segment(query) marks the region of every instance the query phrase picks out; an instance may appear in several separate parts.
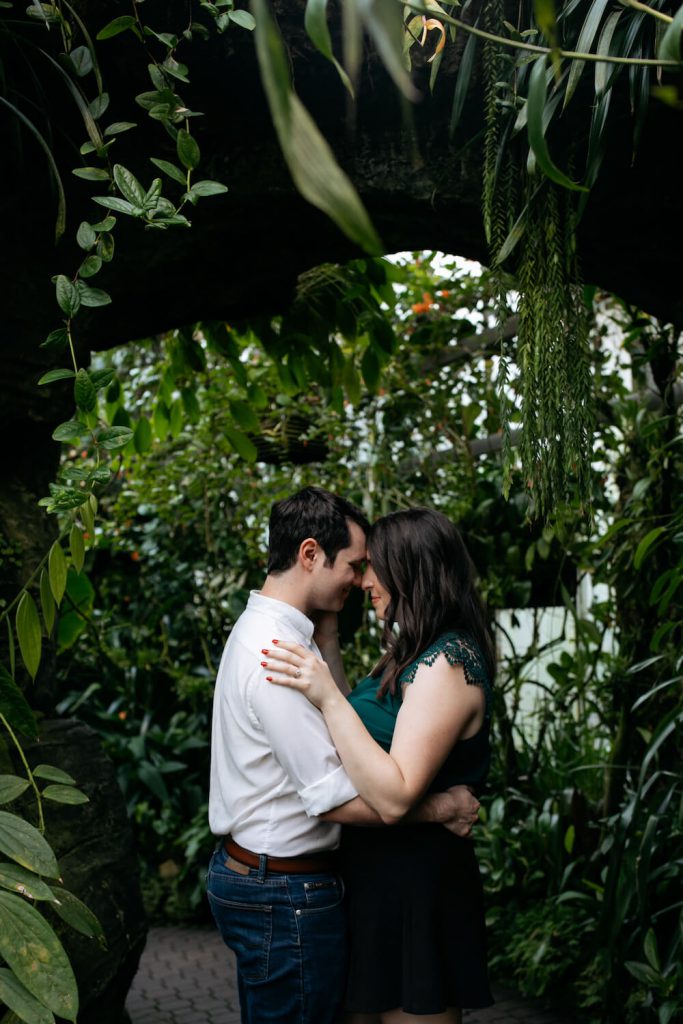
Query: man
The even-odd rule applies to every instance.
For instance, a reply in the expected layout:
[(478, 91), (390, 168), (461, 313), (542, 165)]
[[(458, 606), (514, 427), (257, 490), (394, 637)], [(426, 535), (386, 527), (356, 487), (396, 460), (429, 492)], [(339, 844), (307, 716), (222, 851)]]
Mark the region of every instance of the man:
[[(274, 505), (271, 512), (268, 573), (262, 590), (251, 594), (247, 608), (233, 628), (221, 660), (214, 698), (209, 816), (211, 829), (221, 840), (212, 859), (208, 877), (208, 894), (215, 920), (227, 945), (236, 953), (242, 1024), (331, 1024), (337, 1017), (344, 990), (346, 950), (342, 883), (335, 871), (334, 856), (342, 823), (382, 826), (380, 818), (359, 796), (341, 764), (320, 713), (298, 691), (269, 685), (261, 667), (263, 646), (275, 639), (295, 641), (324, 656), (326, 636), (352, 587), (360, 583), (366, 551), (367, 521), (360, 510), (340, 497), (311, 486)], [(463, 786), (455, 792), (430, 796), (411, 814), (416, 820), (442, 822), (466, 835), (479, 805)], [(340, 664), (330, 664), (336, 679), (343, 680)]]

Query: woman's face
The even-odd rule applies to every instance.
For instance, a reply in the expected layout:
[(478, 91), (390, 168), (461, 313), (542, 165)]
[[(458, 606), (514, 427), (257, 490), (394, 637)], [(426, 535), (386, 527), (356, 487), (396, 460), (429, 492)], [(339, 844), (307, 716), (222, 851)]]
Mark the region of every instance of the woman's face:
[(389, 592), (382, 586), (375, 573), (371, 563), (369, 552), (366, 557), (366, 567), (362, 578), (361, 585), (362, 589), (369, 594), (371, 603), (376, 613), (378, 618), (384, 620), (391, 598)]

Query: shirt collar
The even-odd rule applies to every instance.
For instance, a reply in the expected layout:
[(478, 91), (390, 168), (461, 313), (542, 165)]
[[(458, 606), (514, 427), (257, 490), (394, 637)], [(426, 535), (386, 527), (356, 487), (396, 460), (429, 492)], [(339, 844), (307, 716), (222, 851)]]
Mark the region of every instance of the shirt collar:
[(263, 596), (260, 591), (251, 590), (247, 608), (256, 611), (260, 611), (277, 618), (291, 627), (308, 643), (312, 640), (314, 629), (314, 624), (302, 611), (287, 603), (274, 598)]

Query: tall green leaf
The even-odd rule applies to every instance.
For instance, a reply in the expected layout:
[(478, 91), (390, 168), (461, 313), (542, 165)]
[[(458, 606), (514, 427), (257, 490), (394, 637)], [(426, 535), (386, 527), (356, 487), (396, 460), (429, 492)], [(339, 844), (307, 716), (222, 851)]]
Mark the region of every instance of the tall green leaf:
[(74, 523), (71, 529), (69, 537), (70, 550), (72, 562), (78, 573), (83, 567), (85, 555), (85, 549), (83, 533), (78, 526)]
[(25, 665), (32, 679), (34, 680), (40, 663), (42, 644), (42, 639), (40, 622), (35, 603), (28, 591), (24, 591), (18, 606), (16, 617), (16, 629), (21, 655)]
[(67, 956), (58, 937), (42, 915), (23, 899), (13, 894), (0, 892), (0, 953), (19, 980), (37, 1000), (58, 1016), (75, 1023), (78, 1010), (78, 993), (76, 981)]
[(470, 33), (463, 51), (458, 71), (458, 75), (454, 91), (453, 100), (449, 124), (449, 135), (453, 136), (460, 120), (472, 74), (477, 43), (477, 37)]
[(49, 582), (57, 607), (60, 604), (65, 590), (67, 577), (67, 564), (64, 552), (59, 541), (56, 541), (50, 550), (48, 561)]
[(545, 138), (544, 129), (544, 113), (546, 105), (547, 92), (546, 69), (546, 57), (536, 59), (530, 77), (527, 104), (527, 130), (531, 150), (540, 168), (548, 178), (561, 186), (574, 191), (587, 192), (586, 187), (569, 179), (552, 161)]
[(16, 976), (13, 971), (7, 968), (0, 968), (0, 1001), (5, 1004), (10, 1011), (27, 1024), (54, 1024), (55, 1019), (53, 1013), (35, 998)]
[(348, 177), (339, 166), (330, 148), (299, 99), (292, 90), (287, 62), (281, 38), (269, 11), (266, 0), (252, 0), (252, 8), (256, 18), (256, 45), (263, 83), (282, 151), (297, 188), (306, 199), (329, 216), (347, 236), (373, 254), (381, 254), (383, 248), (357, 193)]
[[(579, 35), (576, 47), (577, 52), (589, 53), (601, 23), (604, 12), (610, 0), (593, 0)], [(563, 107), (567, 106), (576, 88), (585, 65), (585, 61), (574, 59), (571, 65), (565, 92)]]
[(327, 23), (327, 0), (308, 0), (305, 15), (305, 25), (307, 33), (316, 47), (335, 67), (345, 87), (353, 98), (354, 94), (353, 87), (348, 75), (336, 58), (333, 52), (331, 39)]
[(49, 145), (33, 123), (15, 106), (0, 95), (0, 102), (10, 109), (14, 115), (26, 126), (36, 139), (46, 155), (49, 167), (57, 189), (58, 197), (58, 208), (55, 229), (55, 242), (59, 241), (64, 232), (66, 224), (66, 204), (63, 183), (55, 160)]
[(0, 850), (21, 866), (38, 874), (53, 878), (59, 878), (59, 868), (53, 851), (42, 835), (36, 828), (19, 816), (5, 811), (0, 811)]
[(66, 889), (53, 886), (51, 890), (58, 902), (54, 908), (61, 918), (78, 932), (89, 937), (95, 937), (104, 944), (105, 935), (101, 924), (95, 914), (77, 897)]

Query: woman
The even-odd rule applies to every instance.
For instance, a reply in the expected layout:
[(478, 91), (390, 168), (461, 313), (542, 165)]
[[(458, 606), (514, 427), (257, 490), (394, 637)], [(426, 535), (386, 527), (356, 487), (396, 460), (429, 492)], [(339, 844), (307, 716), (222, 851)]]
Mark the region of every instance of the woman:
[[(457, 530), (443, 514), (426, 509), (414, 509), (385, 516), (374, 525), (368, 538), (367, 566), (361, 583), (383, 624), (384, 653), (370, 675), (345, 699), (325, 663), (299, 645), (281, 642), (267, 653), (268, 680), (298, 689), (321, 710), (344, 765), (359, 793), (387, 823), (396, 824), (425, 793), (463, 782), (476, 789), (483, 784), (488, 768), (491, 683), (494, 672), (493, 645), (482, 602), (475, 588), (475, 570)], [(436, 825), (397, 825), (393, 829), (344, 827), (342, 846), (342, 873), (348, 890), (351, 943), (347, 1005), (353, 1024), (416, 1022), (455, 1024), (461, 1020), (459, 1008), (488, 1006), (492, 1002), (487, 979), (482, 891), (473, 844)]]

